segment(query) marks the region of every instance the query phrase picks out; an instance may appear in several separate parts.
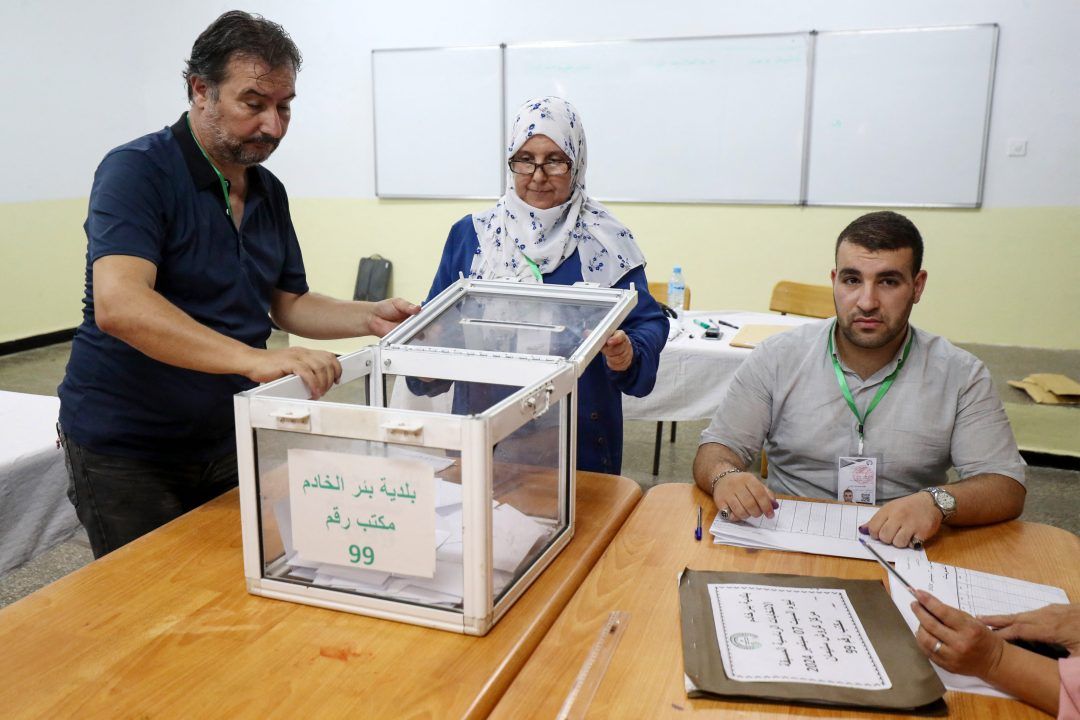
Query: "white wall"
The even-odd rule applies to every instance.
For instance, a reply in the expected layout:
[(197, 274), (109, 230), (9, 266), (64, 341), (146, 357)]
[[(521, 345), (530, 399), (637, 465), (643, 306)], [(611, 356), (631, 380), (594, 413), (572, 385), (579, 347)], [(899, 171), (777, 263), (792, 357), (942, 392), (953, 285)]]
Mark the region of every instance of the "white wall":
[[(306, 56), (289, 136), (270, 164), (295, 197), (373, 198), (370, 60), (371, 48), (464, 45), (559, 40), (580, 41), (627, 38), (917, 26), (998, 22), (1001, 30), (985, 190), (985, 207), (1074, 206), (1080, 196), (1080, 4), (1071, 0), (914, 0), (902, 3), (859, 0), (697, 0), (659, 4), (652, 0), (592, 2), (553, 0), (541, 6), (477, 0), (361, 3), (338, 0), (310, 2), (266, 0), (246, 6), (286, 26)], [(5, 159), (0, 179), (0, 203), (86, 197), (97, 162), (109, 148), (174, 121), (187, 105), (180, 73), (195, 36), (228, 4), (203, 0), (174, 4), (113, 0), (100, 2), (6, 0), (0, 4), (0, 39), (9, 68), (0, 81), (6, 106), (0, 114), (0, 152)], [(1027, 139), (1027, 157), (1006, 157), (1008, 139)]]

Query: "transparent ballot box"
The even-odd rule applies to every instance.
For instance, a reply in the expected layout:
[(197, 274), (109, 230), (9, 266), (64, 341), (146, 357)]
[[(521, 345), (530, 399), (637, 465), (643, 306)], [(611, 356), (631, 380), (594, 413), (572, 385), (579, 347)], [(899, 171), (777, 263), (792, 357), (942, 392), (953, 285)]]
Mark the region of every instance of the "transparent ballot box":
[(575, 528), (576, 380), (636, 302), (636, 292), (583, 286), (568, 287), (460, 279), (377, 344), (341, 358), (341, 382), (319, 400), (312, 400), (300, 378), (291, 376), (235, 396), (244, 563), (248, 589), (254, 594), (477, 635), (485, 635), (571, 539)]

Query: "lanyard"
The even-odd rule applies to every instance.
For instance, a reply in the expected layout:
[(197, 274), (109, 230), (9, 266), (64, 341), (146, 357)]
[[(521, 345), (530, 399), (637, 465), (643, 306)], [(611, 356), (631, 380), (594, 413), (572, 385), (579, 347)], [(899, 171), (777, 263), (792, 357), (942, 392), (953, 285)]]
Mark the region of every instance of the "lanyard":
[(186, 116), (187, 125), (198, 148), (211, 167), (218, 179), (223, 193), (228, 217), (232, 218), (232, 211), (228, 188), (228, 182), (219, 170), (215, 166), (195, 135), (190, 123), (190, 117)]
[(910, 336), (895, 370), (885, 378), (866, 410), (865, 414), (860, 415), (855, 403), (845, 376), (833, 349), (833, 337), (836, 326), (836, 320), (830, 330), (828, 341), (828, 353), (833, 365), (837, 380), (848, 406), (858, 421), (857, 429), (859, 436), (859, 443), (857, 455), (862, 456), (864, 441), (864, 426), (869, 416), (889, 390), (908, 357), (914, 337), (914, 332)]
[(543, 279), (542, 274), (535, 262), (533, 260), (523, 253), (522, 254), (530, 268), (531, 271), (535, 278), (539, 283), (543, 284)]

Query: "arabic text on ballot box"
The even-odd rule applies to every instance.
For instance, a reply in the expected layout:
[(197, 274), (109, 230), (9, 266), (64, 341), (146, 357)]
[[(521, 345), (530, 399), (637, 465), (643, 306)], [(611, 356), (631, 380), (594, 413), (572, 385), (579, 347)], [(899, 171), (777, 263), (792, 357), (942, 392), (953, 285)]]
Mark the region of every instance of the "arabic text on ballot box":
[(288, 464), (293, 547), (303, 560), (430, 578), (434, 576), (436, 559), (434, 494), (434, 472), (429, 464), (419, 460), (368, 456), (291, 448), (288, 452)]

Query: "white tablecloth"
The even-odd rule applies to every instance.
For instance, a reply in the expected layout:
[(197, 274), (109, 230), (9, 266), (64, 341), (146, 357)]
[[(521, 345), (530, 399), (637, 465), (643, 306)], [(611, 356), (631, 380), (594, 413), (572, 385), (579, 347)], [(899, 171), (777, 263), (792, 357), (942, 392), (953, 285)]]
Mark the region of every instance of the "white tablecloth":
[(73, 508), (66, 496), (68, 480), (62, 451), (56, 447), (56, 426), (60, 399), (53, 397), (0, 391), (0, 574), (20, 565), (69, 537), (79, 524)]
[[(683, 328), (674, 338), (670, 339), (661, 354), (656, 386), (644, 399), (623, 395), (624, 419), (663, 421), (710, 420), (728, 387), (735, 372), (752, 350), (731, 347), (730, 343), (738, 330), (715, 324), (714, 320), (723, 320), (739, 327), (752, 324), (769, 325), (800, 325), (817, 319), (798, 316), (726, 310), (684, 312), (676, 322)], [(694, 319), (710, 321), (724, 333), (720, 340), (704, 338), (704, 329), (695, 323)]]

